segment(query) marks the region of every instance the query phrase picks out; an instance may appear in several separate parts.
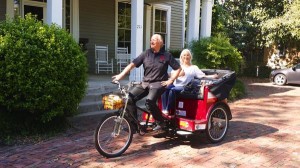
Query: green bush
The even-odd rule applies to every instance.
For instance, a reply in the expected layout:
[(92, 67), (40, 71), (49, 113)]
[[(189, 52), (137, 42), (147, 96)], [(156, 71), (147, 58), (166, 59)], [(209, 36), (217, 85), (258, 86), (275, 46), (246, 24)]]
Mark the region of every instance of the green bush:
[[(56, 126), (63, 123), (66, 117), (72, 116), (77, 113), (77, 109), (78, 105), (85, 93), (87, 78), (87, 63), (86, 58), (80, 47), (69, 33), (55, 25), (46, 25), (38, 21), (33, 17), (28, 15), (23, 19), (19, 17), (12, 20), (7, 20), (0, 23), (0, 111), (0, 134), (6, 134), (31, 133), (37, 131), (43, 131), (51, 126)], [(59, 122), (59, 124), (53, 124), (53, 122)]]
[(190, 47), (193, 54), (193, 63), (199, 66), (199, 68), (203, 69), (207, 68), (208, 69), (227, 69), (234, 70), (237, 74), (238, 72), (241, 64), (243, 64), (243, 60), (241, 55), (235, 47), (231, 45), (228, 38), (222, 35), (218, 35), (214, 37), (204, 38), (203, 38), (198, 41), (195, 41), (191, 42)]
[(182, 50), (176, 49), (170, 49), (169, 51), (172, 55), (174, 58), (180, 58), (180, 55)]
[(229, 95), (228, 100), (233, 101), (241, 98), (245, 96), (246, 92), (245, 86), (243, 82), (237, 79), (234, 86), (231, 91)]

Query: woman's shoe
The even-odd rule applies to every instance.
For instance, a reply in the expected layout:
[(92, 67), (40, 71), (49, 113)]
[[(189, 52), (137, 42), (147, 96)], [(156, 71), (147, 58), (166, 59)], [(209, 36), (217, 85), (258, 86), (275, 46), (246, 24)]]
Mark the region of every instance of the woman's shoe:
[(166, 115), (170, 114), (169, 113), (168, 110), (163, 110), (162, 113)]

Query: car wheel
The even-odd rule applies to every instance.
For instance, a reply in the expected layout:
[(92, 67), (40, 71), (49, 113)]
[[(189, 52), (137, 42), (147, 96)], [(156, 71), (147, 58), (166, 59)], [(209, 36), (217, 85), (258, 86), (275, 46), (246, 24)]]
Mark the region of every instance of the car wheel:
[(274, 83), (277, 85), (281, 85), (279, 86), (284, 85), (285, 85), (287, 80), (286, 81), (286, 76), (282, 74), (277, 74), (274, 79)]

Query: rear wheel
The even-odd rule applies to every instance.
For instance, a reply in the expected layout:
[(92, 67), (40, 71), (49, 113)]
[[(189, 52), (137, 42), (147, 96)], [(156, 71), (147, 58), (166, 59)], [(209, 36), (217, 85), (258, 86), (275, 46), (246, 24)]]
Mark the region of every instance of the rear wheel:
[(279, 86), (285, 85), (287, 80), (286, 81), (286, 76), (283, 74), (277, 74), (274, 78), (274, 83), (277, 85), (281, 85)]
[(217, 143), (223, 140), (227, 132), (229, 124), (228, 114), (229, 112), (227, 108), (222, 105), (216, 105), (211, 111), (209, 115), (207, 127), (205, 131), (208, 139), (210, 141), (213, 143)]
[(132, 128), (129, 122), (126, 118), (121, 119), (116, 115), (112, 115), (114, 116), (106, 116), (98, 125), (95, 131), (94, 138), (95, 146), (98, 152), (104, 156), (110, 158), (119, 156), (125, 152), (129, 146), (132, 140), (133, 135)]

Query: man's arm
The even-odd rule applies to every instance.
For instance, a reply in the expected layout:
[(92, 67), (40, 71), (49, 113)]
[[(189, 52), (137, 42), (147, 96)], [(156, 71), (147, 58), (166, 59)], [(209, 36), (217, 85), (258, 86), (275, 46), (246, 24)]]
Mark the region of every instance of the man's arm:
[(120, 80), (127, 74), (135, 67), (135, 64), (131, 62), (130, 64), (126, 66), (124, 70), (119, 74), (112, 77), (113, 79), (113, 81), (117, 81)]

